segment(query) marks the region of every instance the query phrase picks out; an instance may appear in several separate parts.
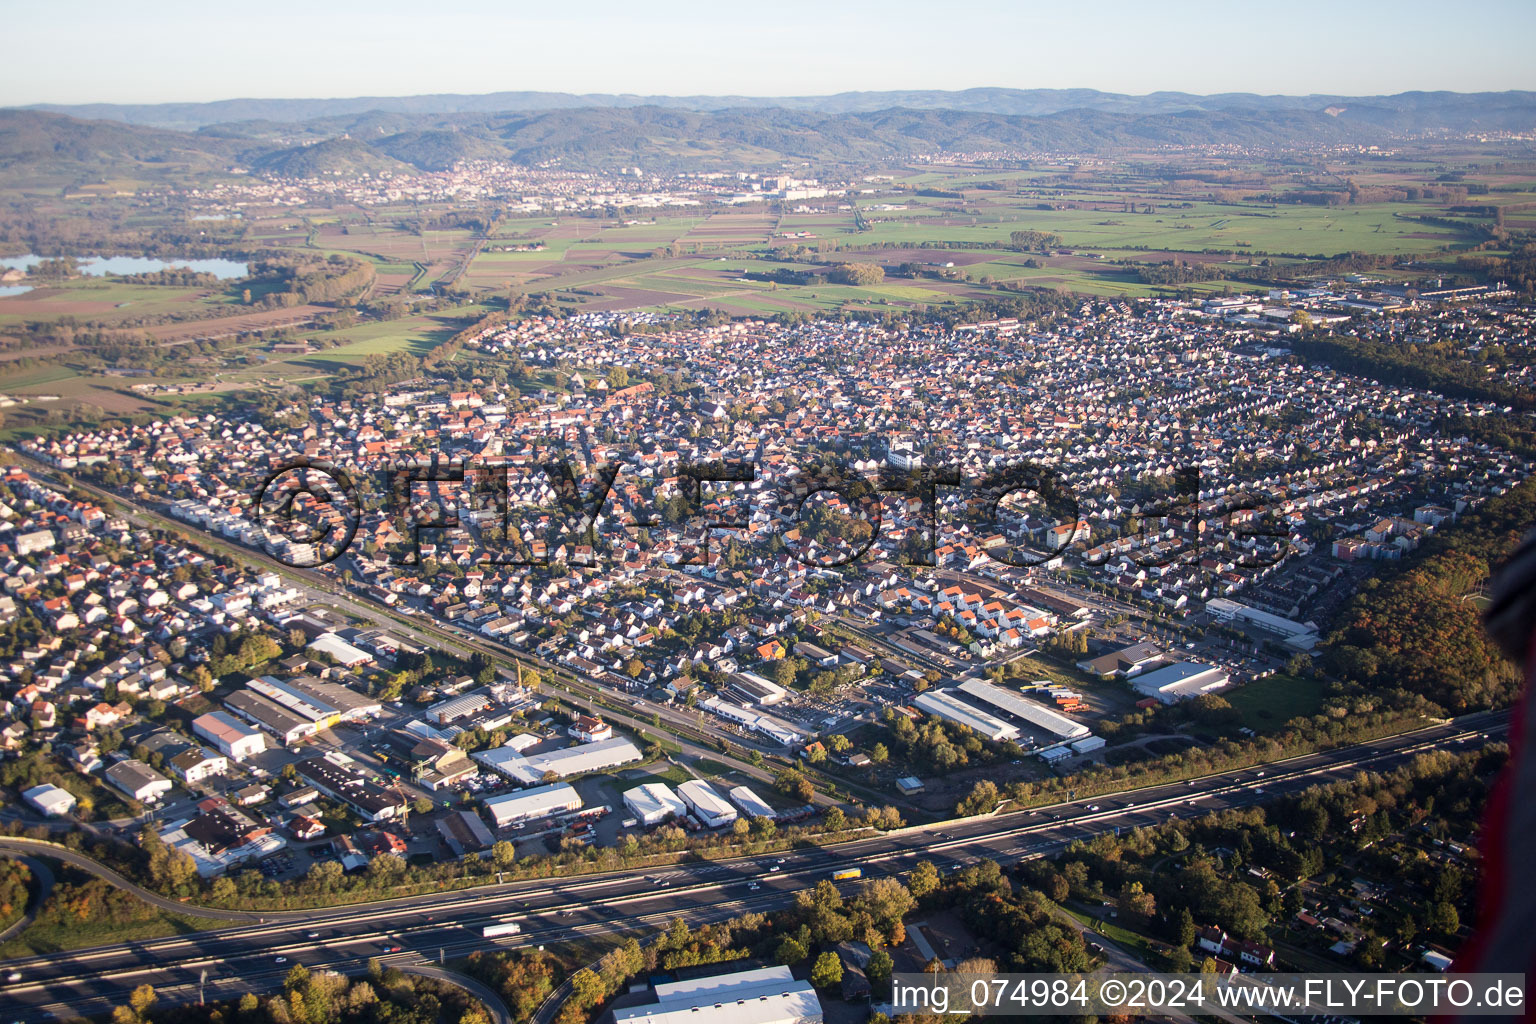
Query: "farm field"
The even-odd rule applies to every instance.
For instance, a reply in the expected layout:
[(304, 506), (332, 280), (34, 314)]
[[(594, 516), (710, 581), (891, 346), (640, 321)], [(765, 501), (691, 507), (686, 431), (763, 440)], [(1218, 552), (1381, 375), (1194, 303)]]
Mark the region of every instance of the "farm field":
[(123, 283), (114, 279), (81, 278), (58, 285), (50, 285), (19, 295), (0, 298), (0, 325), (66, 316), (112, 321), (176, 313), (197, 305), (216, 305), (240, 308), (235, 301), (237, 295), (223, 290)]

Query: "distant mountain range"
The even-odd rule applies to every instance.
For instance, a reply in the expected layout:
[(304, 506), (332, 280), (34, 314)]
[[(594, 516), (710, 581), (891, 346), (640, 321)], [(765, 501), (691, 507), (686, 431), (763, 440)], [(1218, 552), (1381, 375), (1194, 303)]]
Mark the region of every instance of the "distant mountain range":
[(1286, 96), (1228, 93), (1203, 96), (1177, 92), (1160, 92), (1137, 96), (1086, 89), (1034, 89), (978, 88), (959, 91), (921, 90), (840, 93), (820, 96), (780, 97), (710, 96), (645, 96), (630, 94), (581, 94), (521, 91), (472, 95), (458, 94), (330, 99), (237, 99), (203, 103), (43, 105), (27, 107), (76, 117), (187, 130), (231, 122), (254, 121), (292, 123), (378, 112), (405, 114), (474, 114), (602, 108), (654, 107), (701, 112), (774, 109), (833, 114), (867, 113), (895, 108), (1041, 117), (1072, 111), (1090, 111), (1138, 116), (1204, 111), (1231, 113), (1322, 112), (1334, 107), (1353, 120), (1401, 129), (1417, 124), (1430, 129), (1452, 127), (1469, 117), (1481, 127), (1510, 127), (1505, 117), (1524, 117), (1527, 126), (1536, 103), (1536, 92), (1476, 93), (1412, 92), (1391, 96), (1353, 97), (1330, 95)]
[(1391, 144), (1416, 136), (1536, 130), (1536, 93), (1409, 93), (1388, 97), (1262, 97), (1242, 93), (1206, 97), (1169, 92), (1136, 97), (1081, 90), (978, 89), (961, 92), (856, 93), (798, 98), (576, 96), (557, 92), (337, 100), (247, 100), (151, 106), (100, 105), (0, 110), (0, 169), (8, 180), (45, 180), (58, 175), (97, 174), (135, 164), (144, 172), (240, 169), (264, 174), (295, 177), (441, 169), (472, 158), (538, 165), (552, 160), (600, 170), (621, 167), (715, 169), (772, 168), (789, 161), (875, 166), (940, 153), (1111, 153), (1216, 143), (1261, 148), (1327, 144)]

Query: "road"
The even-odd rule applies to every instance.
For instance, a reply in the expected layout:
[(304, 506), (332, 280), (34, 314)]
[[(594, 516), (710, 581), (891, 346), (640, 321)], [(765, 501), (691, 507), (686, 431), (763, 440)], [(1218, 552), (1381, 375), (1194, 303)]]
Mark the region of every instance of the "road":
[[(1423, 751), (1469, 749), (1507, 731), (1507, 715), (1486, 712), (1390, 738), (1267, 764), (1261, 780), (1252, 769), (1053, 806), (938, 826), (909, 828), (828, 848), (811, 848), (775, 855), (693, 862), (668, 868), (508, 883), (331, 909), (266, 915), (267, 921), (157, 939), (141, 940), (9, 961), (4, 968), (19, 972), (21, 980), (0, 985), (0, 1002), (11, 1008), (9, 1018), (30, 1023), (53, 1015), (94, 1014), (120, 1003), (137, 984), (151, 983), (168, 1002), (195, 997), (202, 971), (210, 997), (276, 988), (292, 964), (351, 972), (373, 957), (402, 966), (434, 962), (489, 948), (552, 944), (579, 938), (662, 926), (677, 916), (694, 923), (787, 907), (798, 891), (813, 886), (837, 868), (858, 865), (866, 878), (905, 872), (921, 859), (931, 859), (944, 871), (985, 859), (1008, 863), (1048, 854), (1102, 833), (1253, 804), (1318, 784), (1348, 779), (1361, 770), (1390, 771)], [(520, 934), (487, 941), (479, 935), (484, 923), (509, 919), (524, 925)], [(0, 847), (24, 849), (5, 839)], [(859, 882), (841, 883), (850, 892)]]

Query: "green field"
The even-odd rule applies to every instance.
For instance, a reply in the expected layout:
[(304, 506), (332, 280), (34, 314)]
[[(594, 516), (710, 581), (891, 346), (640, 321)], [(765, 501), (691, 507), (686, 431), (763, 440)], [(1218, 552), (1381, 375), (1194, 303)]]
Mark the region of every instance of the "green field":
[(1245, 684), (1221, 694), (1242, 714), (1244, 725), (1257, 731), (1274, 731), (1293, 718), (1313, 715), (1319, 711), (1326, 692), (1324, 683), (1314, 678), (1304, 678), (1278, 673), (1267, 678)]

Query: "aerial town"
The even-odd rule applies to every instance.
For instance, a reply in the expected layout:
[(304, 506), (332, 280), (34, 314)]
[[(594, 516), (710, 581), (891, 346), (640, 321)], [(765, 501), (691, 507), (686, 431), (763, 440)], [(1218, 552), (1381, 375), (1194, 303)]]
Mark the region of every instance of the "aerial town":
[[(18, 12), (15, 72), (0, 94), (0, 1003), (10, 1024), (917, 1024), (998, 1011), (986, 998), (1014, 978), (1011, 1014), (1059, 1019), (1356, 1024), (1370, 1014), (1453, 1019), (1445, 985), (1478, 978), (1488, 1010), (1519, 1005), (1536, 952), (1520, 863), (1534, 754), (1521, 738), (1536, 652), (1536, 102), (1519, 5), (1483, 0), (1443, 21), (1380, 13), (1370, 61), (1312, 30), (1234, 7), (1221, 27), (1117, 10), (1084, 43), (1041, 12), (988, 3), (956, 20), (897, 6), (843, 26), (845, 12), (602, 10), (603, 27), (505, 9), (347, 11), (279, 2), (240, 23), (219, 13), (85, 10), (69, 21), (81, 58), (49, 68), (56, 12)], [(1289, 979), (1369, 980), (1380, 1007)], [(1507, 92), (1415, 91), (1432, 56), (1447, 82)], [(1127, 981), (1162, 992), (1134, 1009), (1106, 995)], [(1051, 87), (994, 87), (995, 68), (1014, 67)], [(1404, 985), (1438, 986), (1430, 1002), (1408, 1005)]]
[[(916, 819), (946, 813), (978, 780), (1066, 775), (1114, 752), (1098, 723), (1270, 676), (1319, 643), (1317, 619), (1370, 573), (1529, 475), (1528, 459), (1435, 429), (1443, 417), (1497, 414), (1489, 403), (1366, 383), (1286, 359), (1299, 314), (1323, 319), (1352, 304), (1381, 309), (1362, 329), (1528, 347), (1530, 315), (1479, 294), (1450, 305), (1399, 301), (1356, 281), (1255, 301), (1084, 303), (1046, 328), (1004, 319), (945, 331), (899, 324), (745, 322), (626, 335), (600, 314), (487, 328), (476, 345), (529, 363), (569, 367), (569, 389), (556, 395), (414, 378), (367, 402), (321, 401), (280, 423), (204, 416), (24, 442), (5, 477), (3, 609), (48, 623), (53, 642), (10, 652), (6, 749), (43, 752), (72, 785), (39, 784), (24, 795), (43, 814), (80, 813), (134, 830), (151, 807), (163, 841), (186, 852), (206, 878), (254, 863), (275, 876), (308, 870), (291, 850), (322, 851), (350, 867), (404, 846), (383, 824), (414, 816), (412, 834), (439, 856), (479, 854), (506, 838), (523, 854), (638, 842), (668, 821), (702, 834), (753, 819), (804, 821), (822, 810), (775, 776), (653, 781), (670, 728), (754, 762), (802, 763), (831, 789)], [(279, 570), (313, 565), (317, 547), (267, 523), (254, 481), (300, 456), (341, 465), (357, 480), (382, 479), (419, 454), (482, 475), (501, 465), (501, 500), (485, 500), (485, 482), (419, 474), (402, 508), (375, 491), (346, 550), (299, 582)], [(1023, 464), (1048, 468), (1074, 495), (1075, 517), (1028, 498), (977, 511), (984, 476)], [(921, 763), (877, 741), (893, 718), (942, 721), (967, 742), (941, 744)], [(310, 610), (326, 583), (385, 614), (370, 622)], [(659, 360), (689, 368), (677, 390), (613, 383)], [(578, 478), (605, 480), (563, 516), (550, 451)], [(795, 481), (828, 459), (847, 467), (847, 476), (795, 505)], [(462, 661), (444, 669), (413, 623), (462, 639)], [(688, 480), (678, 466), (751, 466), (746, 478)], [(925, 466), (957, 469), (954, 486), (905, 489)], [(871, 500), (854, 486), (894, 470), (902, 480)], [(350, 514), (343, 502), (316, 500), (307, 511), (327, 523)], [(107, 489), (105, 503), (66, 490), (63, 476)], [(231, 552), (279, 557), (278, 567), (242, 563)], [(648, 727), (616, 729), (604, 706)]]

